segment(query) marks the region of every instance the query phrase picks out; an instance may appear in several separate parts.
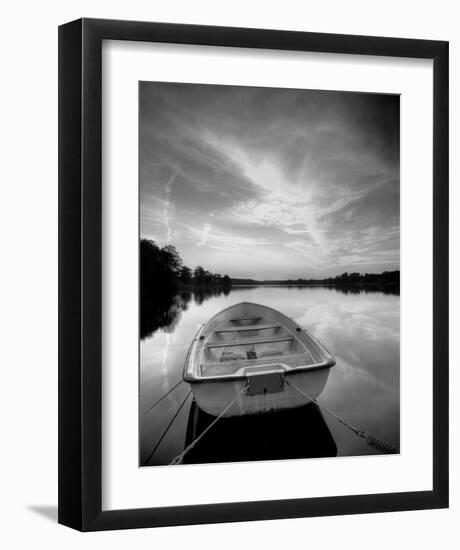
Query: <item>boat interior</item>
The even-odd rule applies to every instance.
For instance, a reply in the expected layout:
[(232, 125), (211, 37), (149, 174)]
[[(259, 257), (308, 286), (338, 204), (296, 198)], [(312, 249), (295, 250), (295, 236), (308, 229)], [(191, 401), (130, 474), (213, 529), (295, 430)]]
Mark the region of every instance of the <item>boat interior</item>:
[(223, 376), (236, 373), (240, 368), (283, 365), (291, 368), (311, 365), (316, 362), (307, 347), (302, 341), (279, 322), (265, 319), (260, 316), (248, 314), (230, 317), (217, 326), (207, 337), (201, 337), (205, 340), (202, 350), (200, 365), (200, 376)]

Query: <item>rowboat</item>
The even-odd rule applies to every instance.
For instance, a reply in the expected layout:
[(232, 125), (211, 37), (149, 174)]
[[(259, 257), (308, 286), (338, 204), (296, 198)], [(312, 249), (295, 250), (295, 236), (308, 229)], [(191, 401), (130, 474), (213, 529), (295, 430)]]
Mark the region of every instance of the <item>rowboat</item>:
[(190, 384), (197, 405), (208, 414), (215, 416), (239, 416), (280, 410), (303, 406), (319, 396), (327, 383), (331, 367), (335, 365), (335, 359), (313, 335), (293, 320), (276, 310), (263, 305), (247, 302), (242, 302), (222, 310), (200, 327), (190, 346), (185, 363), (183, 379)]

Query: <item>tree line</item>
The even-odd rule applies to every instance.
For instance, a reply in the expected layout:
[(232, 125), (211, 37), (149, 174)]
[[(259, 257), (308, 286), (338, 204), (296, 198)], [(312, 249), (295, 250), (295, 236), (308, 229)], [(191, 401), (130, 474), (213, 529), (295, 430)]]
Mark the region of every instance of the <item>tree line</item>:
[(163, 247), (159, 247), (154, 241), (146, 239), (141, 239), (140, 246), (140, 267), (141, 289), (151, 285), (165, 289), (173, 290), (179, 287), (189, 286), (198, 287), (231, 287), (232, 283), (231, 279), (227, 274), (223, 275), (206, 270), (201, 266), (196, 266), (193, 270), (184, 264), (180, 255), (176, 248), (172, 245), (167, 245)]
[(368, 273), (363, 274), (356, 272), (348, 273), (348, 272), (332, 277), (320, 279), (304, 278), (281, 280), (267, 280), (241, 279), (232, 279), (233, 284), (243, 286), (247, 285), (251, 286), (264, 285), (278, 285), (297, 286), (316, 285), (339, 286), (363, 286), (367, 285), (384, 286), (390, 285), (399, 286), (400, 280), (400, 270), (394, 271), (386, 271), (380, 274)]
[(306, 279), (288, 280), (287, 283), (294, 284), (322, 284), (348, 286), (361, 285), (400, 285), (400, 273), (399, 269), (394, 271), (385, 271), (379, 274), (369, 273), (362, 274), (358, 272), (354, 272), (350, 273), (346, 272), (335, 277), (331, 277), (322, 279)]

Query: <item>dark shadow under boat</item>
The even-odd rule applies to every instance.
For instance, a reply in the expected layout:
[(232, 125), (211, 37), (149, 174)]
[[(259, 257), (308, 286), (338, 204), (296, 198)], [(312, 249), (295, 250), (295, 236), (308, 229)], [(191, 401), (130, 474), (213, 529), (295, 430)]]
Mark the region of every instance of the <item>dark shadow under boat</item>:
[[(182, 461), (186, 464), (230, 462), (331, 457), (337, 456), (337, 446), (320, 410), (313, 403), (302, 407), (269, 413), (249, 415), (242, 417), (221, 418), (186, 455)], [(216, 418), (201, 410), (193, 400), (190, 410), (186, 434), (185, 448), (190, 445)]]

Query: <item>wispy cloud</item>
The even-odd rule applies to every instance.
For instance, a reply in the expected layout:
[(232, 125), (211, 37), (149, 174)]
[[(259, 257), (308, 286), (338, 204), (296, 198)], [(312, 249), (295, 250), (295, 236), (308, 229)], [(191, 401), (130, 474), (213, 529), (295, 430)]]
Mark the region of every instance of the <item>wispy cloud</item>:
[(164, 212), (164, 220), (166, 228), (166, 241), (168, 244), (171, 240), (172, 234), (172, 230), (169, 217), (170, 197), (171, 187), (173, 182), (177, 176), (180, 172), (180, 168), (176, 168), (171, 177), (166, 181), (164, 189), (165, 189)]
[(197, 243), (197, 247), (201, 247), (201, 246), (205, 245), (208, 240), (211, 229), (211, 224), (207, 223), (206, 222), (203, 226), (201, 237), (201, 240)]

